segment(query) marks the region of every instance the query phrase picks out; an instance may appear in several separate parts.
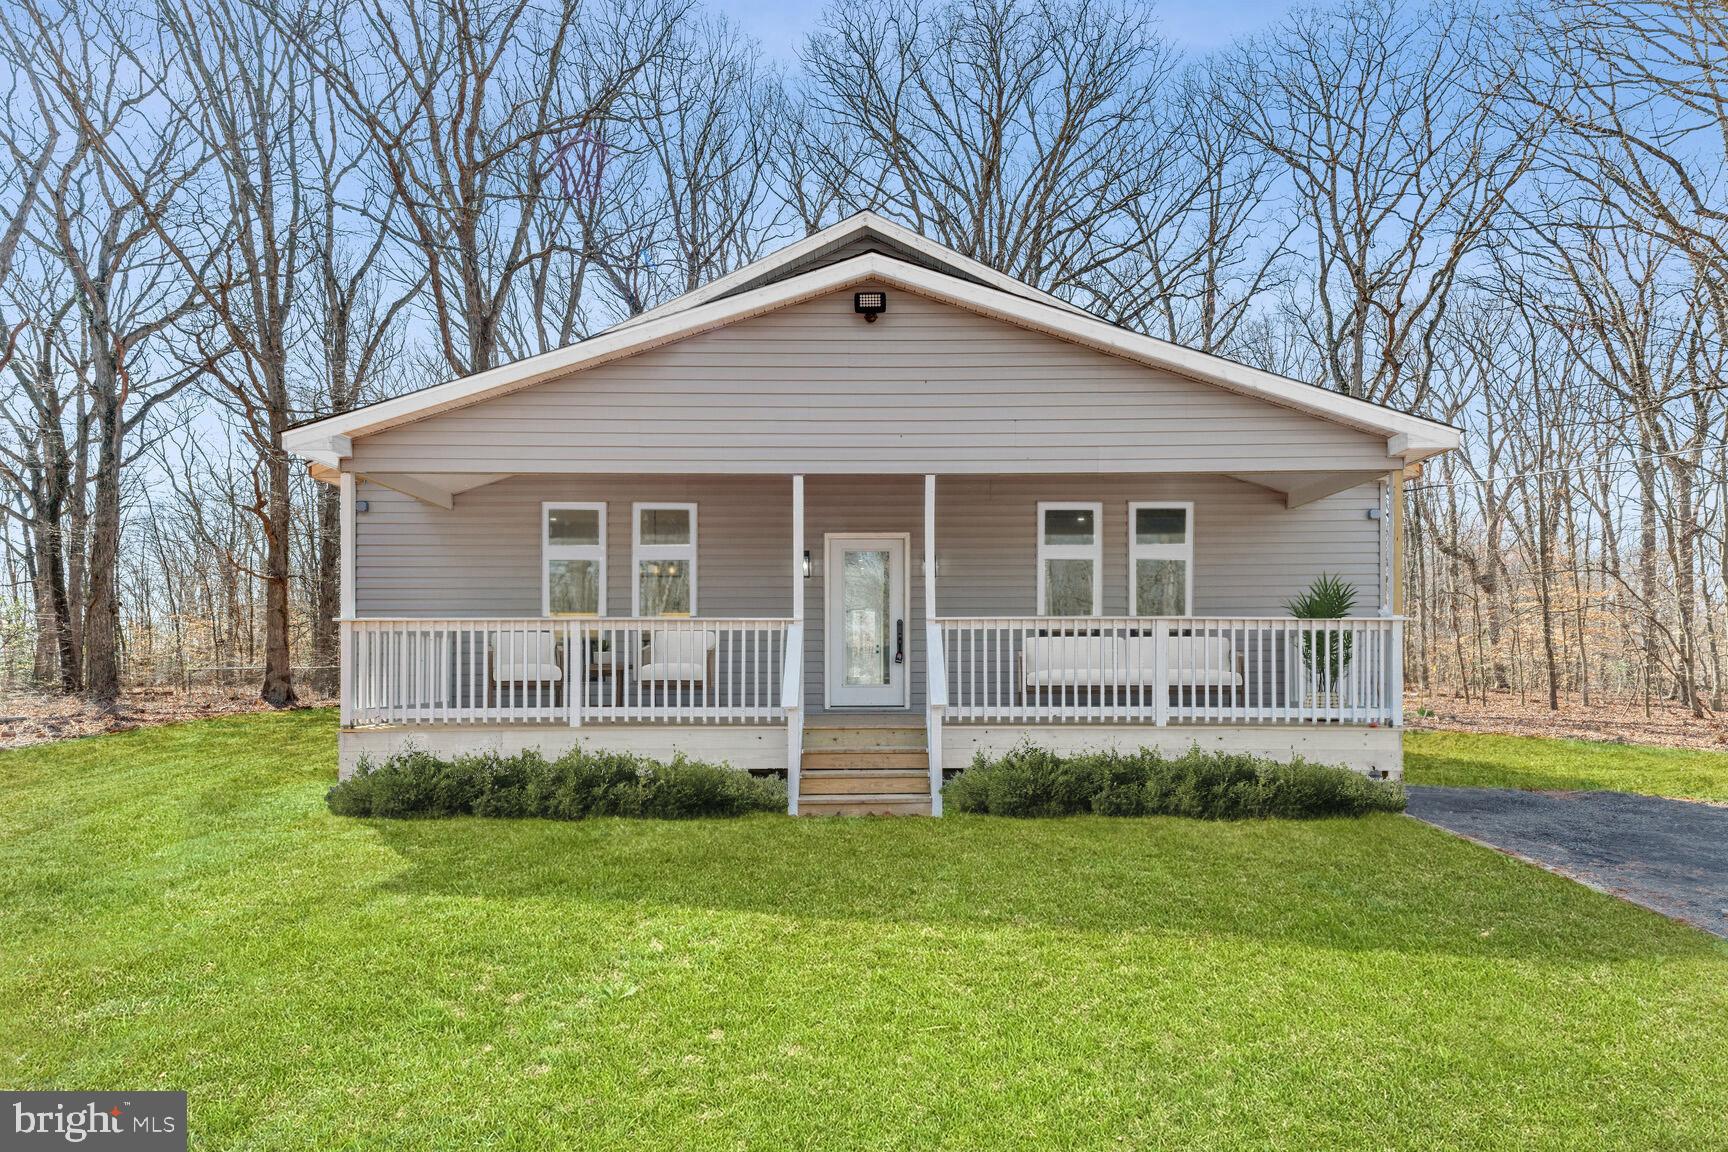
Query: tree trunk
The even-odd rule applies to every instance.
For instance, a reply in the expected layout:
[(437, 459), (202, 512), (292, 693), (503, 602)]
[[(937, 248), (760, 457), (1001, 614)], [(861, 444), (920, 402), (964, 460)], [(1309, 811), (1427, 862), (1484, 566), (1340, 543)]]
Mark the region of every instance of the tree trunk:
[(264, 526), (266, 540), (265, 599), (266, 630), (264, 672), (260, 698), (266, 703), (278, 708), (295, 707), (298, 703), (292, 680), (289, 597), (291, 512), (289, 492), (289, 462), (280, 442), (284, 420), (279, 410), (271, 412), (272, 447), (265, 462), (267, 477), (267, 514)]
[(316, 690), (324, 696), (334, 695), (339, 687), (340, 638), (337, 617), (340, 611), (340, 586), (341, 498), (339, 488), (319, 483), (317, 492), (316, 562), (314, 616), (312, 627), (313, 682)]
[(117, 575), (121, 520), (120, 465), (123, 429), (118, 402), (118, 388), (110, 372), (107, 385), (97, 390), (95, 415), (99, 435), (93, 514), (91, 518), (84, 638), (87, 695), (95, 703), (108, 707), (116, 701), (120, 691), (119, 626)]

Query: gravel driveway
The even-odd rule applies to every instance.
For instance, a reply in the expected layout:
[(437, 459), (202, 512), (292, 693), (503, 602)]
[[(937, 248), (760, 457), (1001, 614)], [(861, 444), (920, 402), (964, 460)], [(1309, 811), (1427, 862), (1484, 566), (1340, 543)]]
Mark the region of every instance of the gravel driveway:
[(1728, 808), (1676, 800), (1609, 792), (1534, 792), (1473, 788), (1407, 786), (1410, 816), (1535, 862), (1588, 885), (1724, 937), (1728, 937)]

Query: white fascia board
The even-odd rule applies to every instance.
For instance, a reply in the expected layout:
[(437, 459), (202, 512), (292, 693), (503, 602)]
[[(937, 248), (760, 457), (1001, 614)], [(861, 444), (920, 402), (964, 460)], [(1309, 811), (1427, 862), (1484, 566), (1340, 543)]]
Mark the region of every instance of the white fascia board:
[(1389, 453), (1397, 436), (1407, 463), (1458, 447), (1459, 433), (1450, 427), (1116, 327), (1088, 315), (980, 285), (876, 253), (868, 253), (755, 289), (602, 334), (569, 346), (303, 426), (283, 434), (284, 447), (297, 454), (326, 449), (334, 440), (358, 437), (517, 390), (865, 282), (880, 283), (1114, 355), (1388, 438)]
[(340, 471), (342, 462), (352, 455), (352, 438), (346, 435), (330, 433), (325, 426), (338, 418), (333, 417), (284, 432), (283, 437), (284, 448), (305, 460)]

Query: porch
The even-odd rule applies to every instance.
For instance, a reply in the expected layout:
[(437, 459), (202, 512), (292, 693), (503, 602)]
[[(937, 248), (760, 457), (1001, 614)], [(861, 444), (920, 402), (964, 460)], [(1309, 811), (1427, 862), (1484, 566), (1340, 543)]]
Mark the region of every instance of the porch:
[[(342, 766), (406, 745), (453, 752), (538, 746), (550, 755), (574, 744), (710, 759), (787, 775), (794, 812), (807, 797), (800, 774), (813, 766), (809, 732), (820, 725), (893, 732), (880, 747), (858, 741), (848, 768), (890, 761), (904, 784), (907, 740), (920, 745), (918, 802), (939, 813), (942, 771), (1027, 740), (1064, 748), (1152, 745), (1178, 753), (1195, 743), (1281, 757), (1301, 755), (1380, 772), (1398, 772), (1401, 622), (1390, 610), (1390, 550), (1385, 519), (1386, 482), (1353, 474), (1334, 477), (1331, 492), (1292, 497), (1243, 478), (1214, 475), (974, 476), (495, 477), (438, 502), (388, 474), (365, 478), (370, 510), (359, 514), (360, 476), (343, 473), (346, 557), (378, 558), (378, 570), (344, 571)], [(1381, 613), (1328, 622), (1265, 613), (1322, 567), (1344, 570)], [(471, 608), (519, 604), (530, 586), (535, 581), (542, 613), (481, 614)], [(860, 778), (834, 778), (825, 787), (863, 789)], [(631, 529), (607, 534), (608, 512)]]

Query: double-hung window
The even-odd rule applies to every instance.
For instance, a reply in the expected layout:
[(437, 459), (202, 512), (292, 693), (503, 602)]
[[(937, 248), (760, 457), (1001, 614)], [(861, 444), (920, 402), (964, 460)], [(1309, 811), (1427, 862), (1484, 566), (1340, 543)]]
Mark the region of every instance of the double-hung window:
[(1101, 541), (1102, 505), (1098, 503), (1042, 503), (1038, 504), (1038, 558), (1037, 589), (1039, 614), (1047, 616), (1097, 616), (1101, 609), (1102, 546)]
[(636, 616), (695, 616), (697, 604), (697, 507), (694, 503), (678, 504), (638, 503), (633, 507), (633, 611)]
[(1193, 503), (1130, 503), (1129, 508), (1129, 577), (1132, 614), (1136, 616), (1185, 616), (1192, 614), (1193, 560)]
[(605, 614), (606, 578), (605, 546), (606, 538), (606, 506), (602, 503), (549, 503), (542, 504), (542, 553), (543, 615), (601, 616)]

